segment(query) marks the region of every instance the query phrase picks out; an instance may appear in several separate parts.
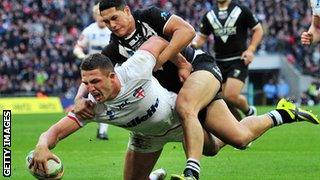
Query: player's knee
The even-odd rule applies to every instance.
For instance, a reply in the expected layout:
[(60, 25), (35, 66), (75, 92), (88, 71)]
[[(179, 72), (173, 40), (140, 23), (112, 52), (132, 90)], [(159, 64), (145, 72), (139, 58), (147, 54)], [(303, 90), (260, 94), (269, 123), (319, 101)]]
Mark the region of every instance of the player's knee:
[(188, 105), (188, 101), (187, 97), (184, 96), (179, 94), (176, 100), (176, 109), (180, 116), (191, 116), (193, 114), (193, 110), (191, 106), (190, 105), (189, 103)]
[(234, 147), (241, 150), (246, 149), (247, 145), (251, 142), (251, 138), (250, 134), (242, 134), (244, 135), (240, 135), (235, 138), (234, 139), (232, 143), (233, 147)]
[(225, 92), (224, 97), (227, 101), (233, 102), (236, 102), (238, 98), (239, 95), (236, 93), (226, 93)]

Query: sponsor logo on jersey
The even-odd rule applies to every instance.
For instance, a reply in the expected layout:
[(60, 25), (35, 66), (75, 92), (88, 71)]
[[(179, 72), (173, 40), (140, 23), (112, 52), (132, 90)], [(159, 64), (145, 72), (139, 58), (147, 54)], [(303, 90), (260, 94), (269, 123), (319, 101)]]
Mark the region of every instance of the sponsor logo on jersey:
[(112, 110), (107, 110), (106, 114), (109, 118), (111, 120), (115, 119), (115, 112)]
[(121, 103), (118, 107), (119, 110), (121, 110), (127, 106), (129, 103), (127, 98), (125, 101)]
[(143, 88), (142, 87), (141, 85), (140, 87), (134, 90), (133, 96), (137, 98), (144, 98), (145, 96), (145, 92)]
[(165, 20), (168, 18), (169, 14), (168, 12), (161, 12), (161, 17)]
[[(206, 16), (209, 22), (214, 30), (214, 34), (217, 36), (219, 36), (224, 43), (226, 43), (228, 39), (229, 36), (232, 35), (236, 34), (236, 28), (235, 24), (237, 21), (242, 11), (237, 5), (230, 13), (228, 17), (227, 15), (227, 19), (224, 17), (226, 11), (222, 12), (222, 14), (220, 14), (221, 10), (218, 14), (219, 18), (216, 15), (212, 9)], [(223, 19), (221, 20), (226, 19), (226, 20), (223, 26), (219, 19)], [(221, 16), (222, 18), (219, 17)]]
[(233, 76), (234, 77), (238, 77), (240, 75), (241, 71), (238, 69), (234, 69)]
[(157, 98), (155, 103), (151, 105), (149, 109), (147, 109), (146, 114), (142, 115), (143, 116), (138, 116), (129, 121), (128, 123), (124, 125), (120, 125), (120, 127), (127, 128), (134, 127), (140, 124), (148, 119), (156, 112), (159, 105), (159, 99)]

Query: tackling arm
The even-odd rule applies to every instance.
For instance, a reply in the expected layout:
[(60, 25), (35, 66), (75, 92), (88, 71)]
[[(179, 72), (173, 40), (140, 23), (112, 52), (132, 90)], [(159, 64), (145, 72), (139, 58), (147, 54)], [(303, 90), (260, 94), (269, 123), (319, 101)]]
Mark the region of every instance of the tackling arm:
[(167, 24), (164, 29), (164, 34), (169, 36), (172, 37), (167, 47), (163, 50), (159, 56), (159, 60), (161, 61), (165, 61), (166, 60), (171, 59), (177, 55), (185, 47), (191, 42), (195, 35), (195, 31), (193, 27), (188, 23), (178, 16), (172, 15), (172, 16)]
[(196, 49), (198, 49), (202, 47), (206, 41), (207, 40), (207, 36), (200, 33), (197, 33), (196, 37), (194, 38), (191, 44), (191, 48), (192, 47)]

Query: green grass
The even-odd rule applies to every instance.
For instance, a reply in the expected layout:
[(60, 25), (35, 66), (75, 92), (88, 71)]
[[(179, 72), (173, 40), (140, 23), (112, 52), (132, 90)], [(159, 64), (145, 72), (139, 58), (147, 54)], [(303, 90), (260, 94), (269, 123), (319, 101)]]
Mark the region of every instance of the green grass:
[[(205, 180), (218, 179), (291, 179), (319, 179), (320, 175), (320, 127), (307, 123), (296, 123), (272, 129), (262, 137), (254, 142), (250, 149), (243, 151), (236, 150), (229, 146), (225, 147), (216, 157), (203, 157), (201, 161), (201, 179)], [(65, 169), (64, 179), (91, 179), (95, 180), (102, 179), (122, 179), (124, 156), (126, 149), (128, 137), (128, 132), (112, 126), (109, 130), (110, 141), (100, 141), (95, 138), (97, 125), (92, 123), (65, 139), (59, 143), (53, 152), (59, 156), (63, 162)], [(64, 114), (52, 114), (50, 115), (14, 115), (12, 118), (12, 174), (11, 179), (23, 180), (33, 179), (25, 167), (25, 158), (28, 152), (33, 149), (38, 139), (39, 135)], [(181, 144), (177, 143), (171, 143), (166, 145), (164, 150), (155, 168), (163, 167), (167, 170), (169, 174), (182, 172), (185, 165), (185, 159)], [(261, 107), (257, 110), (262, 113), (271, 109), (268, 107)], [(311, 108), (320, 116), (320, 106)]]

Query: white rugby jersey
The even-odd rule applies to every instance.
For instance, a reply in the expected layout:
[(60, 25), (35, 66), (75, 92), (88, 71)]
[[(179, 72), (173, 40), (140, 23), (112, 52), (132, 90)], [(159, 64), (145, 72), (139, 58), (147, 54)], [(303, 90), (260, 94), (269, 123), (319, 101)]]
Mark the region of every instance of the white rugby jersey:
[[(156, 61), (152, 54), (146, 51), (139, 50), (136, 53), (120, 66), (115, 67), (115, 71), (121, 83), (121, 90), (115, 99), (102, 103), (97, 103), (94, 110), (96, 115), (93, 121), (106, 123), (125, 128), (136, 133), (140, 133), (145, 135), (158, 136), (164, 135), (171, 129), (180, 125), (177, 114), (174, 110), (176, 94), (168, 91), (160, 85), (158, 81), (152, 76), (152, 71)], [(89, 121), (84, 121), (80, 120), (80, 125), (83, 125)], [(93, 97), (89, 96), (90, 99), (94, 101)]]
[(87, 48), (88, 50), (88, 54), (99, 53), (100, 53), (104, 46), (105, 46), (109, 43), (110, 39), (111, 31), (106, 27), (102, 29), (98, 26), (97, 22), (91, 24), (83, 30), (80, 36), (78, 42), (77, 40), (77, 45), (82, 46), (80, 47)]
[(320, 16), (320, 0), (310, 0), (310, 2), (312, 9), (313, 15), (315, 15)]

